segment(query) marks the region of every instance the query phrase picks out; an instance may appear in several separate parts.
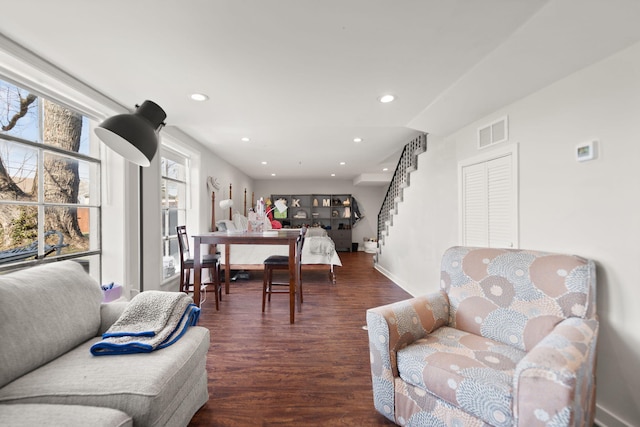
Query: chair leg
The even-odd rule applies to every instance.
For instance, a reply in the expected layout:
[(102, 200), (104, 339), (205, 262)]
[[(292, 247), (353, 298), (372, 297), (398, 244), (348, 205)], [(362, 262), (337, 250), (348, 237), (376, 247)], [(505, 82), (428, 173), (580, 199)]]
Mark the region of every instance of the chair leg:
[(191, 271), (189, 268), (185, 273), (184, 292), (187, 293), (189, 292), (190, 272)]
[(215, 298), (216, 311), (219, 311), (219, 294), (218, 290), (219, 286), (219, 282), (217, 272), (217, 268), (212, 268), (210, 269), (209, 270), (211, 275), (213, 275), (212, 281), (213, 283)]
[(216, 268), (216, 277), (220, 301), (222, 301), (222, 293), (223, 295), (222, 288), (222, 283), (220, 279), (221, 277), (221, 269), (219, 261)]
[(269, 268), (265, 266), (265, 268), (263, 274), (263, 282), (262, 303), (262, 312), (264, 312), (265, 311), (265, 307), (267, 291), (269, 276)]

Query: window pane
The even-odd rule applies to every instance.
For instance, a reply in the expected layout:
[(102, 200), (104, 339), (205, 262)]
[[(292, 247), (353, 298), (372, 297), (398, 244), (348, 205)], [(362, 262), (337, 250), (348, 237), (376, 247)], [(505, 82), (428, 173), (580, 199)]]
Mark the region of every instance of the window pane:
[(95, 184), (99, 179), (99, 165), (96, 163), (72, 158), (48, 152), (45, 152), (44, 157), (45, 161), (44, 172), (45, 203), (70, 203), (97, 206), (99, 203), (99, 196), (97, 188)]
[(62, 236), (62, 241), (58, 243), (66, 245), (62, 249), (60, 253), (65, 254), (80, 252), (90, 250), (89, 240), (91, 227), (91, 218), (90, 209), (85, 207), (47, 206), (45, 209), (45, 232), (53, 231), (58, 232), (57, 237)]
[(37, 206), (17, 205), (0, 205), (0, 239), (0, 264), (4, 263), (20, 261), (32, 258), (37, 254)]
[(82, 115), (65, 107), (45, 99), (43, 102), (43, 143), (55, 146), (71, 152), (79, 152), (83, 125)]
[(88, 118), (83, 116), (82, 119), (82, 126), (80, 140), (80, 144), (78, 152), (87, 155), (93, 154), (92, 152), (91, 139), (92, 141), (90, 130), (90, 122)]
[(182, 209), (186, 208), (186, 199), (185, 195), (186, 191), (184, 184), (170, 181), (166, 181), (166, 194), (165, 192), (166, 200), (166, 206), (170, 208), (177, 208)]
[(180, 225), (185, 225), (186, 221), (186, 214), (184, 210), (169, 209), (168, 211), (169, 223), (169, 227), (167, 235), (169, 236), (177, 234), (176, 227)]
[(39, 141), (39, 121), (38, 116), (39, 98), (35, 95), (31, 94), (26, 90), (20, 89), (9, 83), (0, 80), (0, 127), (1, 133), (7, 134), (35, 142)]
[(15, 143), (0, 139), (0, 159), (4, 172), (0, 167), (0, 192), (4, 200), (37, 201), (37, 176), (38, 150), (19, 143)]
[(169, 159), (162, 157), (162, 176), (166, 177), (181, 181), (185, 181), (185, 167), (183, 163), (179, 163)]
[(44, 153), (44, 199), (45, 203), (70, 203), (74, 204), (78, 203), (80, 179), (79, 170), (79, 160), (47, 152)]
[(78, 226), (82, 234), (83, 238), (88, 239), (89, 245), (88, 250), (96, 250), (100, 249), (100, 243), (99, 239), (100, 235), (99, 230), (100, 230), (99, 211), (98, 207), (92, 207), (78, 206), (77, 211), (77, 216)]
[(161, 206), (164, 208), (168, 207), (167, 188), (167, 180), (163, 179), (161, 181)]
[(163, 278), (168, 278), (176, 274), (180, 267), (179, 252), (178, 243), (176, 238), (172, 238), (166, 241), (165, 240), (163, 259)]

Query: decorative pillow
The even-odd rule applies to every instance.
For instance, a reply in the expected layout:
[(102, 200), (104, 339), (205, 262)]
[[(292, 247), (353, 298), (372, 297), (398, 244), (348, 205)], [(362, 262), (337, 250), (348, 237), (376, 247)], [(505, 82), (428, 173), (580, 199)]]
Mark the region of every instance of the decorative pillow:
[(320, 237), (324, 237), (328, 235), (327, 231), (324, 229), (320, 227), (309, 227), (306, 232), (306, 237), (316, 237), (316, 236)]

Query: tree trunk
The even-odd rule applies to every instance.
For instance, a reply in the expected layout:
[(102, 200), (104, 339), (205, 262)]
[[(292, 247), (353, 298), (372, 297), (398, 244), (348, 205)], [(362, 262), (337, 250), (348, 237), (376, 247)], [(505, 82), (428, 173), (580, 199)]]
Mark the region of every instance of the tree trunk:
[[(46, 154), (44, 161), (44, 201), (52, 203), (77, 203), (80, 182), (78, 170), (78, 162), (58, 155)], [(44, 143), (59, 147), (76, 153), (79, 149), (82, 126), (82, 116), (59, 105), (43, 99), (44, 111), (43, 129), (44, 133)], [(78, 224), (76, 208), (64, 207), (48, 207), (45, 213), (45, 230), (58, 230), (71, 240), (78, 244), (87, 239), (83, 236)]]

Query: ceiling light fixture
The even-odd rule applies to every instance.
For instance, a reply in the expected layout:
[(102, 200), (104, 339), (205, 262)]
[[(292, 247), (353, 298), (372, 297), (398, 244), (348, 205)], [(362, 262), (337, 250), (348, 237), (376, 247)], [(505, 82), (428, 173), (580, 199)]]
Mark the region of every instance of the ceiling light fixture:
[(262, 161), (261, 164), (263, 165), (267, 165), (267, 161)]
[(137, 105), (134, 113), (119, 114), (106, 119), (94, 130), (95, 134), (109, 147), (128, 160), (140, 166), (148, 167), (157, 150), (158, 144), (158, 134), (165, 123), (166, 114), (163, 109), (152, 101), (146, 100), (141, 105)]
[(344, 165), (347, 163), (343, 161), (339, 163), (339, 164), (343, 166)]
[(332, 173), (331, 176), (334, 177), (337, 175), (334, 173)]
[(386, 168), (381, 169), (386, 172), (387, 170), (388, 172), (388, 168), (384, 167)]
[(242, 139), (241, 137), (241, 141), (245, 142), (249, 142), (250, 140), (251, 139), (247, 137), (243, 137)]
[(275, 173), (271, 173), (271, 176), (275, 177), (277, 175)]
[(198, 93), (194, 93), (190, 95), (190, 98), (195, 101), (199, 101), (200, 102), (208, 100), (209, 98), (206, 94)]
[(359, 143), (363, 141), (363, 139), (359, 137), (357, 137), (353, 139), (354, 142)]
[(379, 102), (384, 103), (389, 103), (395, 100), (395, 96), (390, 94), (386, 94), (384, 95), (383, 95), (378, 98)]

